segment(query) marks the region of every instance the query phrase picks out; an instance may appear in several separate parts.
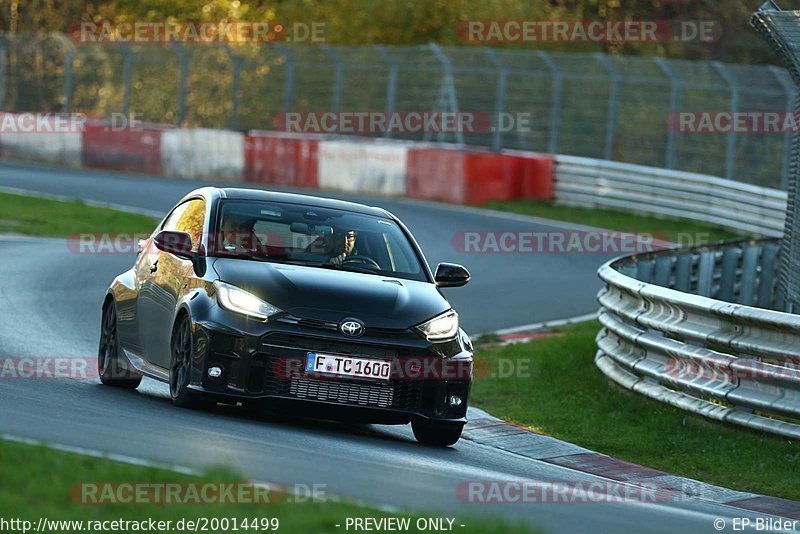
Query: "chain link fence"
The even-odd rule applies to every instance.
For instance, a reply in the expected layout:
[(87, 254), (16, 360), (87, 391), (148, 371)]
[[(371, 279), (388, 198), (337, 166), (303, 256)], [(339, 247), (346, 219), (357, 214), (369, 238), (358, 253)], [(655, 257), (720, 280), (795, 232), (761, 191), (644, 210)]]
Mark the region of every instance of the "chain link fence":
[[(800, 313), (800, 197), (800, 136), (795, 136), (789, 165), (787, 213), (784, 228), (784, 235), (781, 241), (781, 259), (778, 280), (778, 291), (785, 304), (785, 310), (792, 313)], [(767, 1), (751, 17), (751, 23), (777, 54), (788, 68), (794, 83), (800, 88), (800, 11), (781, 11), (773, 2)], [(800, 114), (800, 92), (797, 100), (794, 104), (796, 113)]]
[(370, 112), (447, 111), (482, 114), (492, 119), (492, 128), (444, 133), (386, 131), (384, 137), (439, 141), (592, 157), (704, 173), (759, 185), (785, 188), (789, 171), (792, 131), (699, 133), (682, 130), (674, 121), (679, 112), (794, 112), (795, 85), (784, 68), (656, 58), (472, 47), (406, 46), (238, 45), (79, 43), (62, 34), (0, 36), (0, 109), (8, 111), (63, 111), (108, 117), (113, 113), (187, 127), (270, 130), (283, 128), (282, 112), (366, 111)]

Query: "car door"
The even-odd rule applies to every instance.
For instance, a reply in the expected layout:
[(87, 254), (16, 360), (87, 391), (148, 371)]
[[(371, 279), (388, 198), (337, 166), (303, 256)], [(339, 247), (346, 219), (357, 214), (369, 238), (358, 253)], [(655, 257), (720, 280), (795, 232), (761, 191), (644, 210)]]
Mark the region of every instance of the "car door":
[(150, 278), (150, 266), (155, 260), (157, 251), (152, 243), (153, 238), (160, 228), (161, 222), (148, 238), (139, 241), (137, 256), (133, 266), (133, 289), (130, 293), (124, 292), (117, 295), (117, 302), (118, 328), (120, 347), (139, 357), (144, 357), (144, 344), (141, 338), (139, 314), (141, 300), (143, 293), (147, 291), (147, 283)]
[[(170, 362), (170, 349), (173, 321), (177, 304), (186, 288), (192, 286), (192, 279), (195, 275), (193, 266), (190, 260), (180, 258), (172, 254), (155, 249), (148, 260), (149, 266), (144, 270), (139, 302), (139, 313), (140, 335), (149, 363), (168, 369)], [(201, 242), (205, 222), (206, 212), (205, 202), (201, 197), (187, 201), (177, 206), (165, 221), (161, 229), (187, 232), (192, 238), (192, 250), (196, 253)]]

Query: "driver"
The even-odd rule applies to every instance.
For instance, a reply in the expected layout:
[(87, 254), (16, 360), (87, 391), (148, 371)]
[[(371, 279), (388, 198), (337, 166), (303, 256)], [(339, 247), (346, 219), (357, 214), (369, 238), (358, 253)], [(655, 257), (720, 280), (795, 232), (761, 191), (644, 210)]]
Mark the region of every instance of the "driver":
[(250, 252), (250, 248), (247, 242), (252, 240), (252, 234), (253, 226), (250, 220), (241, 218), (229, 212), (224, 218), (220, 228), (221, 248), (227, 252), (236, 253), (246, 253)]
[(357, 233), (353, 230), (348, 230), (345, 234), (343, 248), (338, 248), (338, 254), (334, 255), (330, 260), (330, 264), (341, 264), (349, 257), (359, 255), (355, 247), (356, 243)]

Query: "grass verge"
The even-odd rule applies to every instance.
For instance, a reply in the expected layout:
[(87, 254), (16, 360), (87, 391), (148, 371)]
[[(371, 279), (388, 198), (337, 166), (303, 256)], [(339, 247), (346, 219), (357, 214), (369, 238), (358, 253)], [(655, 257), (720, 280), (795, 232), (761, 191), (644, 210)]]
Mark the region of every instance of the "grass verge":
[(145, 215), (125, 212), (109, 208), (90, 206), (81, 201), (66, 201), (14, 194), (0, 193), (0, 233), (10, 233), (40, 236), (67, 237), (81, 232), (128, 233), (149, 233), (153, 231), (155, 223), (153, 218)]
[[(189, 527), (176, 528), (178, 520), (227, 519), (229, 524), (219, 523), (220, 528), (208, 528), (211, 532), (264, 531), (262, 521), (277, 518), (279, 522), (278, 532), (344, 532), (347, 518), (365, 518), (400, 517), (410, 518), (413, 532), (417, 531), (413, 526), (419, 518), (454, 518), (453, 529), (462, 532), (504, 533), (509, 532), (533, 532), (524, 526), (483, 518), (462, 517), (444, 513), (425, 515), (388, 513), (343, 502), (318, 502), (285, 495), (282, 502), (247, 504), (109, 504), (83, 503), (81, 484), (104, 483), (220, 483), (244, 481), (242, 477), (224, 469), (209, 470), (198, 477), (182, 475), (163, 469), (136, 466), (54, 450), (43, 446), (24, 445), (0, 440), (0, 506), (4, 511), (4, 519), (31, 520), (34, 530), (40, 518), (56, 521), (83, 521), (84, 530), (101, 530), (88, 528), (88, 521), (112, 521), (122, 519), (129, 521), (172, 521), (170, 531), (191, 531)], [(51, 525), (44, 532), (80, 532), (78, 525)], [(255, 521), (260, 528), (244, 528), (241, 520)], [(108, 502), (108, 494), (101, 490), (94, 494)], [(274, 501), (280, 501), (279, 494), (271, 493)], [(115, 495), (130, 495), (119, 490)], [(324, 488), (316, 491), (324, 497)], [(239, 524), (234, 527), (234, 517)]]
[(470, 402), (503, 419), (602, 453), (668, 472), (735, 489), (800, 500), (800, 487), (797, 483), (797, 474), (800, 469), (800, 446), (790, 440), (713, 422), (632, 393), (611, 384), (592, 362), (597, 348), (594, 339), (599, 327), (599, 322), (591, 321), (559, 329), (566, 335), (543, 338), (525, 343), (478, 348), (477, 353), (496, 369), (501, 368), (521, 370), (510, 378), (490, 377), (475, 380)]
[(686, 245), (694, 245), (742, 237), (741, 234), (709, 224), (697, 222), (686, 219), (661, 218), (607, 209), (561, 206), (542, 201), (525, 199), (509, 201), (491, 201), (481, 206), (487, 208), (569, 222), (624, 232), (651, 234), (660, 239)]

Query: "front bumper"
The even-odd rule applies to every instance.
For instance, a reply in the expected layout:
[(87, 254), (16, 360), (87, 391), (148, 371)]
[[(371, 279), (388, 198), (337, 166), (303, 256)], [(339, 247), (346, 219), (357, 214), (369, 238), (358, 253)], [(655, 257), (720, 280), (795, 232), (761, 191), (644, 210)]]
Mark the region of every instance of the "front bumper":
[[(455, 423), (465, 423), (472, 376), (472, 353), (460, 338), (446, 344), (434, 345), (412, 332), (368, 334), (357, 340), (348, 339), (335, 331), (282, 322), (258, 323), (247, 321), (246, 328), (235, 328), (216, 321), (201, 321), (194, 325), (195, 341), (191, 388), (224, 400), (262, 401), (273, 410), (324, 419), (393, 424), (404, 424), (416, 419)], [(305, 370), (307, 352), (386, 360), (393, 364), (389, 381), (315, 374)], [(222, 371), (219, 377), (212, 378), (207, 374), (210, 367), (219, 367)], [(453, 396), (461, 400), (458, 404), (451, 402)]]

